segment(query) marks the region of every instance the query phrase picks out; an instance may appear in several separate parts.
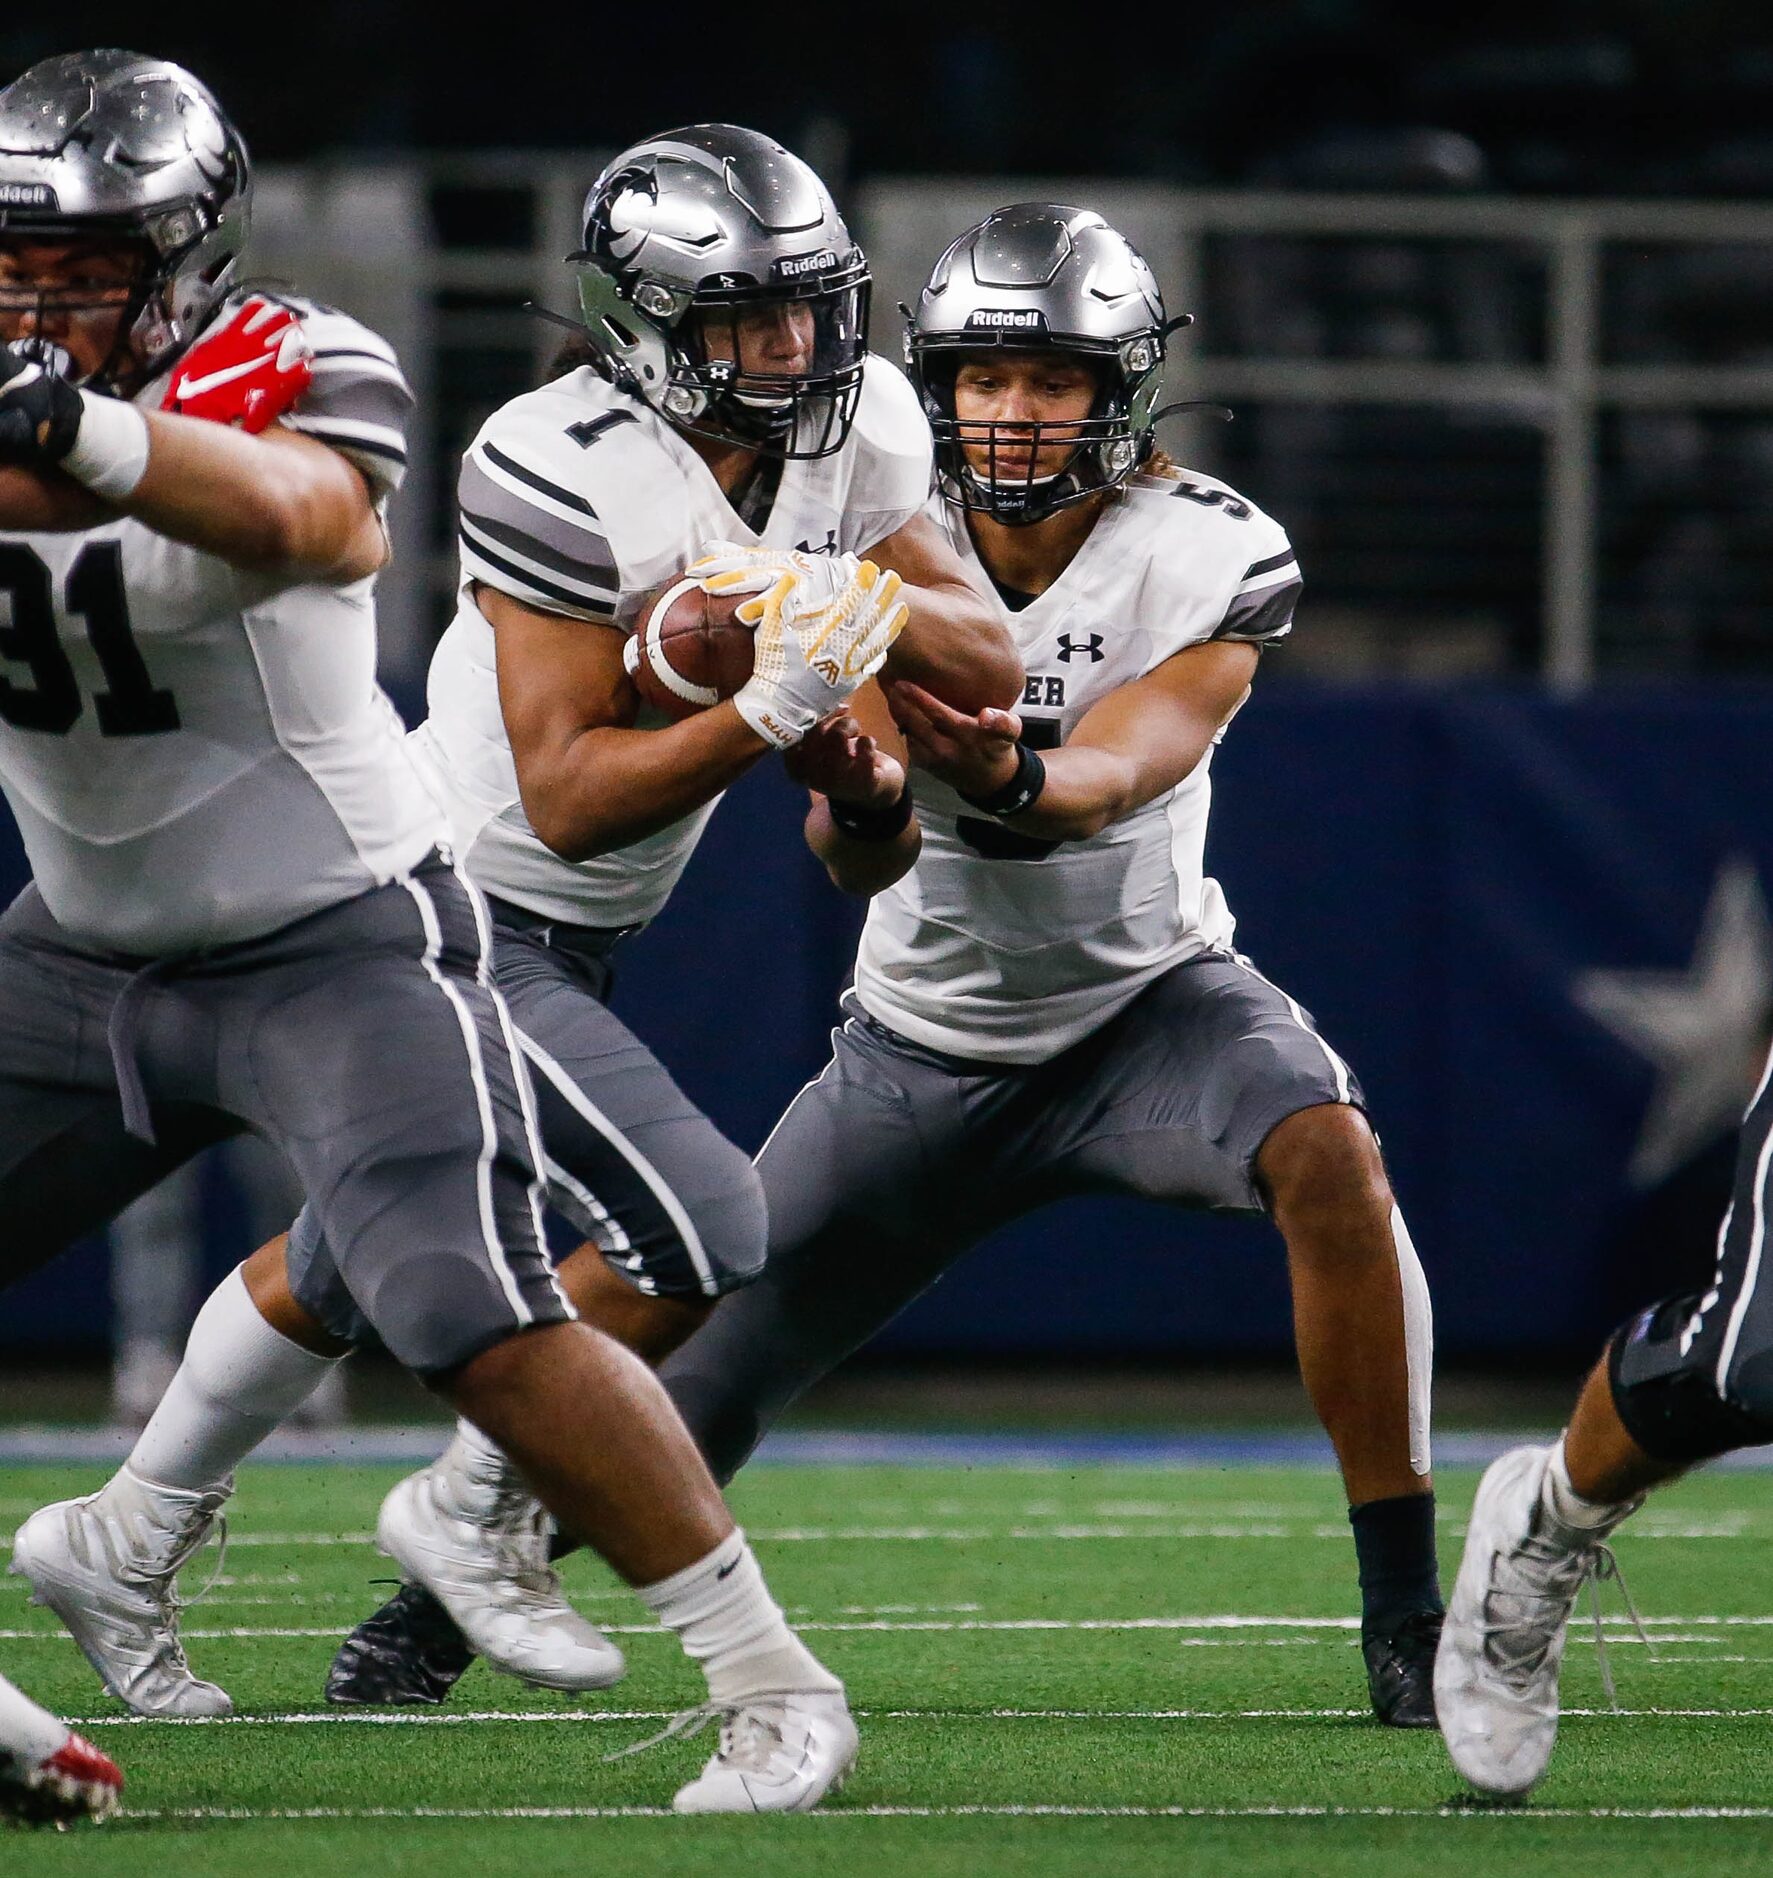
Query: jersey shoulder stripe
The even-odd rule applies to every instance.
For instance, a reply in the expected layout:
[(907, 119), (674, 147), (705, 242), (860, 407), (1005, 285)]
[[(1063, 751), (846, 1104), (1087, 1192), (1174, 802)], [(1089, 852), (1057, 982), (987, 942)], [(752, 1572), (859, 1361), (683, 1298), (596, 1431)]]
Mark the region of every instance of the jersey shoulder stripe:
[(1156, 613), (1179, 618), (1190, 612), (1197, 621), (1193, 638), (1260, 644), (1276, 642), (1288, 634), (1303, 586), (1296, 555), (1280, 524), (1235, 488), (1206, 473), (1188, 468), (1164, 473), (1143, 473), (1131, 479), (1126, 488), (1140, 526), (1137, 536), (1150, 560), (1146, 594)]
[(482, 582), (541, 611), (559, 613), (601, 624), (615, 622), (618, 595), (613, 591), (599, 589), (546, 574), (512, 554), (497, 547), (476, 532), (471, 522), (464, 520), (459, 533), (463, 576)]
[(621, 584), (617, 557), (589, 501), (512, 453), (523, 446), (514, 439), (508, 450), (483, 432), (464, 458), (458, 484), (458, 514), (464, 573), (541, 609), (601, 621), (614, 618)]
[[(408, 462), (407, 434), (416, 402), (391, 345), (352, 316), (295, 292), (260, 290), (298, 315), (315, 356), (312, 383), (294, 410), (283, 421), (287, 427), (336, 448), (361, 470), (379, 496), (398, 489)], [(251, 296), (251, 289), (232, 297), (231, 305)]]
[(1274, 575), (1290, 567), (1296, 567), (1296, 557), (1290, 543), (1286, 548), (1263, 559), (1253, 562), (1245, 571), (1244, 586), (1247, 587), (1258, 582), (1260, 577)]
[(612, 584), (619, 584), (615, 551), (587, 508), (581, 514), (563, 514), (555, 506), (533, 500), (533, 491), (521, 480), (499, 475), (471, 452), (464, 460), (458, 484), (458, 502), (463, 519), (475, 523), (481, 532), (531, 555), (539, 564)]
[(565, 508), (596, 520), (596, 512), (586, 499), (522, 464), (490, 440), (485, 440), (475, 447), (499, 469)]
[(1291, 631), (1295, 609), (1304, 586), (1295, 569), (1290, 576), (1282, 572), (1269, 586), (1242, 592), (1235, 596), (1221, 624), (1213, 635), (1214, 639), (1256, 644), (1275, 643)]

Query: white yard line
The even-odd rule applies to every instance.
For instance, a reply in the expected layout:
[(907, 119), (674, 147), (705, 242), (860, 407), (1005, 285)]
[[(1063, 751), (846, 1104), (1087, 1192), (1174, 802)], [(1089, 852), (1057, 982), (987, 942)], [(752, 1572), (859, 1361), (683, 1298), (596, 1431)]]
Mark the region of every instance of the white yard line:
[[(1361, 1620), (1355, 1616), (1214, 1615), (992, 1619), (972, 1617), (800, 1619), (795, 1628), (808, 1632), (869, 1633), (1131, 1632), (1136, 1631), (1212, 1632), (1264, 1630), (1348, 1632), (1358, 1631)], [(1669, 1641), (1703, 1641), (1677, 1634), (1687, 1630), (1771, 1627), (1773, 1615), (1646, 1616), (1643, 1627)], [(337, 1627), (192, 1627), (181, 1632), (189, 1640), (316, 1639), (337, 1637)], [(0, 1642), (63, 1640), (64, 1632), (50, 1628), (0, 1629)], [(1603, 1620), (1611, 1643), (1634, 1641), (1630, 1617), (1607, 1615)], [(640, 1637), (664, 1634), (658, 1624), (601, 1624), (608, 1634)]]
[[(912, 1543), (979, 1544), (1009, 1542), (1056, 1543), (1110, 1541), (1349, 1541), (1346, 1523), (1287, 1524), (1221, 1520), (1161, 1524), (1121, 1522), (1007, 1526), (908, 1524), (767, 1528), (746, 1528), (752, 1541), (769, 1544)], [(1732, 1516), (1716, 1520), (1629, 1528), (1630, 1541), (1756, 1540), (1761, 1536)], [(233, 1547), (320, 1548), (374, 1545), (370, 1533), (247, 1532), (230, 1536)], [(1449, 1539), (1464, 1536), (1463, 1523), (1442, 1526)]]
[[(1092, 1819), (1365, 1819), (1384, 1818), (1501, 1821), (1585, 1820), (1674, 1821), (1773, 1820), (1773, 1807), (1747, 1806), (1625, 1807), (1377, 1807), (1300, 1805), (1202, 1806), (973, 1805), (951, 1806), (871, 1806), (824, 1808), (804, 1817), (827, 1821), (896, 1818), (931, 1819), (988, 1818)], [(661, 1807), (530, 1807), (474, 1808), (214, 1808), (122, 1810), (120, 1819), (169, 1821), (565, 1820), (680, 1819), (672, 1809)]]
[[(498, 1723), (534, 1725), (594, 1725), (656, 1722), (671, 1719), (674, 1710), (614, 1711), (586, 1710), (419, 1712), (335, 1710), (192, 1718), (107, 1715), (69, 1718), (77, 1728), (126, 1727), (267, 1727), (321, 1725), (452, 1727)], [(1109, 1722), (1114, 1721), (1311, 1721), (1368, 1719), (1369, 1707), (1213, 1709), (1209, 1708), (1029, 1709), (999, 1707), (988, 1710), (940, 1709), (854, 1710), (858, 1719), (956, 1722), (1009, 1721)], [(1761, 1720), (1773, 1716), (1771, 1708), (1566, 1708), (1566, 1719)]]

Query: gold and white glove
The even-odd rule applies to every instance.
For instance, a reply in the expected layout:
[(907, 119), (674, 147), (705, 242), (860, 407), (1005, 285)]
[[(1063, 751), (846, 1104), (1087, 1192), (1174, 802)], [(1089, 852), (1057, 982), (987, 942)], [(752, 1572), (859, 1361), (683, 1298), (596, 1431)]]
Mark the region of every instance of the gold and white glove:
[(882, 663), (909, 616), (898, 575), (883, 572), (872, 562), (780, 551), (732, 549), (734, 559), (716, 568), (701, 560), (688, 569), (709, 592), (749, 592), (736, 617), (754, 628), (756, 640), (752, 677), (732, 700), (746, 721), (764, 740), (784, 749), (793, 747), (822, 719), (843, 706)]
[(802, 550), (744, 546), (724, 539), (707, 542), (703, 554), (684, 571), (709, 593), (724, 596), (767, 593), (787, 573), (799, 576), (790, 612), (813, 610), (827, 605), (855, 580), (861, 561), (852, 553), (825, 555)]

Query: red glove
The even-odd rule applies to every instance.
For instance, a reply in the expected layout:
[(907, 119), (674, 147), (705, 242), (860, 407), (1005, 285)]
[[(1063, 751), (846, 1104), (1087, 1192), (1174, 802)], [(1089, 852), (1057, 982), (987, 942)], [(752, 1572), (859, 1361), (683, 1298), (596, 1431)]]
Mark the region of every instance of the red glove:
[(163, 400), (161, 409), (258, 433), (290, 411), (311, 384), (313, 352), (296, 315), (280, 304), (254, 296), (194, 346), (180, 362)]

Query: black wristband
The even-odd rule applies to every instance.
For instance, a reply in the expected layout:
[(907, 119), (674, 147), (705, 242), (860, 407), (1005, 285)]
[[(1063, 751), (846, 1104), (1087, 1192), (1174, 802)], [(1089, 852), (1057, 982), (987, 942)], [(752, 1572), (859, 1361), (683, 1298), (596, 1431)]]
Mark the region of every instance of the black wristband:
[(999, 789), (981, 797), (959, 792), (963, 800), (984, 813), (998, 817), (1016, 815), (1032, 806), (1044, 789), (1047, 778), (1046, 768), (1039, 754), (1025, 744), (1017, 743), (1018, 766), (1014, 777)]
[(895, 801), (886, 807), (872, 808), (848, 804), (827, 797), (827, 807), (835, 827), (848, 838), (871, 842), (885, 842), (896, 838), (910, 823), (913, 807), (912, 791), (908, 780)]

